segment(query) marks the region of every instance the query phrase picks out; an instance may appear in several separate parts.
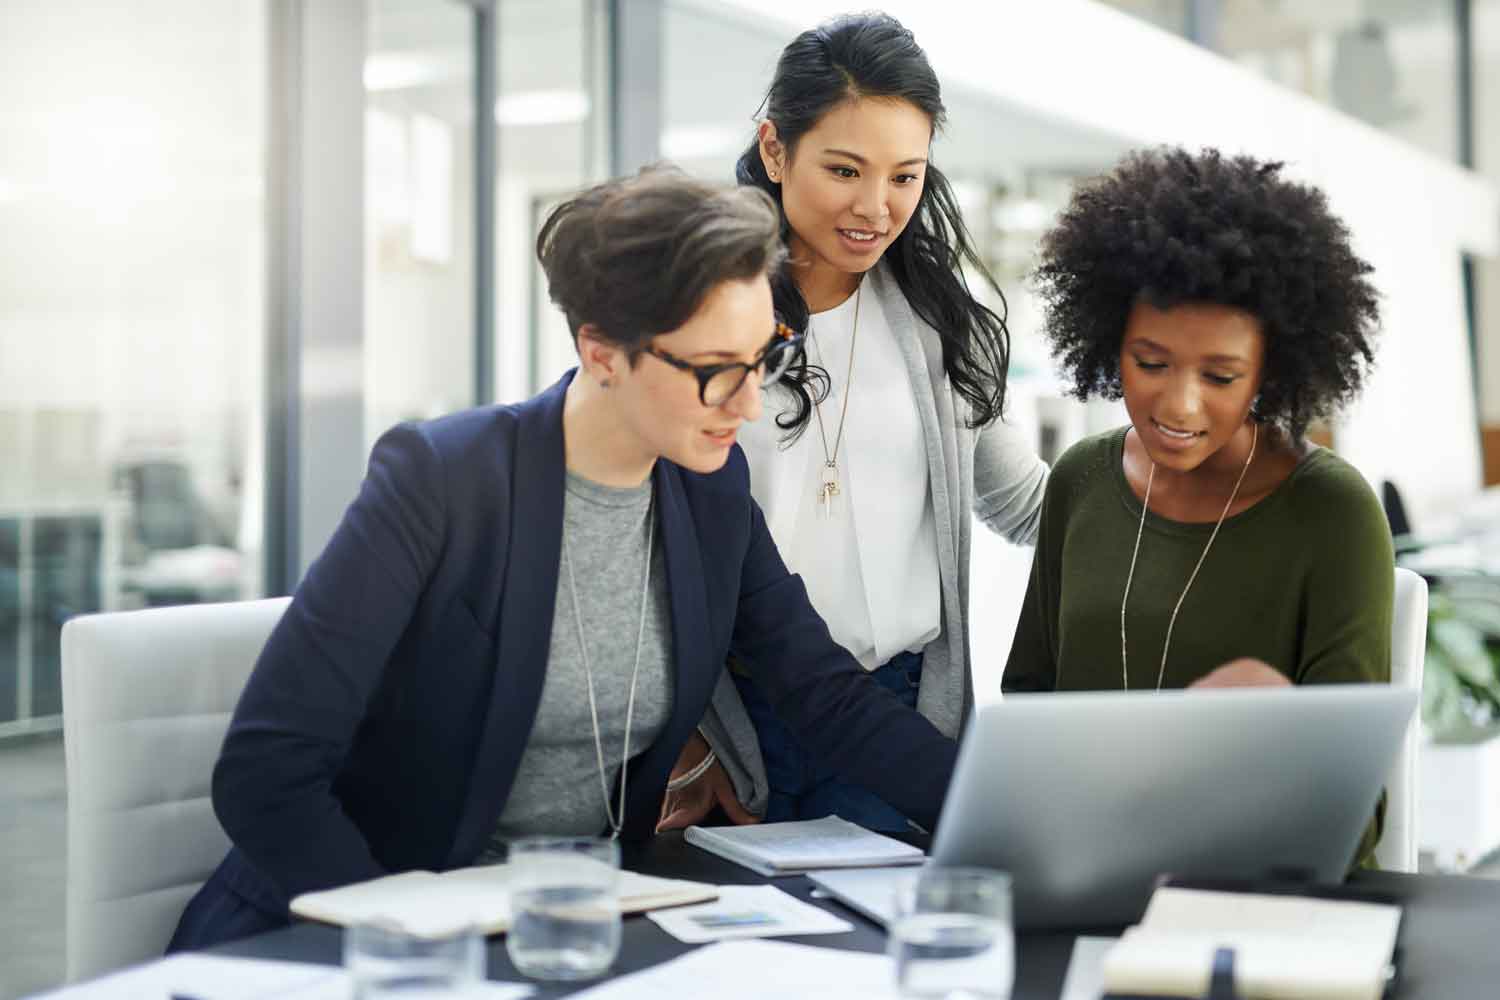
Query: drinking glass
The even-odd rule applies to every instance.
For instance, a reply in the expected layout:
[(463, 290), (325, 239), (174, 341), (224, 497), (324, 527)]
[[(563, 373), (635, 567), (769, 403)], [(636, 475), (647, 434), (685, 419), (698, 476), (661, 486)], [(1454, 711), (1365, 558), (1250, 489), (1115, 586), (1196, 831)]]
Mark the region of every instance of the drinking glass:
[(485, 979), (485, 955), (482, 935), (472, 928), (439, 937), (417, 936), (388, 925), (369, 923), (350, 926), (344, 935), (344, 963), (352, 981), (354, 1000), (420, 1000), (424, 998), (455, 997), (463, 994)]
[(507, 860), (513, 921), (506, 937), (507, 952), (518, 971), (533, 979), (566, 981), (593, 978), (608, 970), (618, 953), (622, 934), (618, 892), (619, 848), (615, 841), (602, 838), (522, 838), (511, 843)]
[(889, 928), (888, 949), (894, 961), (897, 988), (907, 998), (987, 998), (1009, 1000), (1014, 981), (1014, 935), (1012, 922), (1010, 878), (1006, 873), (990, 869), (930, 865), (896, 891), (894, 918)]

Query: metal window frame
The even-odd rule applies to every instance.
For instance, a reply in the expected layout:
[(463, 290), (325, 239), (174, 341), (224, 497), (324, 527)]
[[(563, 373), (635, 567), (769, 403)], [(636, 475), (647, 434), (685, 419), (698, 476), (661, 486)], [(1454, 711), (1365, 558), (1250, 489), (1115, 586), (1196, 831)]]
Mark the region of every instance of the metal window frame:
[(475, 111), (474, 160), (475, 264), (474, 396), (473, 405), (492, 403), (495, 397), (495, 311), (496, 277), (495, 186), (498, 167), (498, 129), (494, 113), (498, 90), (498, 17), (493, 0), (470, 0), (474, 21), (474, 91)]
[(267, 595), (289, 594), (333, 529), (363, 472), (363, 302), (364, 182), (363, 169), (364, 59), (367, 19), (364, 0), (270, 0), (268, 7), (268, 89), (266, 240), (267, 305), (266, 316), (264, 590)]
[[(364, 459), (364, 220), (363, 75), (368, 23), (365, 0), (268, 0), (268, 110), (266, 182), (266, 273), (265, 494), (263, 587), (266, 595), (290, 594), (331, 533), (362, 478)], [(493, 114), (498, 76), (496, 0), (452, 0), (472, 9), (474, 66), (474, 373), (471, 404), (485, 404), (494, 398), (495, 342), (495, 180), (499, 149)]]
[(660, 159), (660, 137), (664, 116), (663, 74), (664, 22), (664, 0), (608, 0), (608, 40), (610, 132), (610, 172), (614, 177), (629, 174)]
[[(1472, 0), (1453, 0), (1455, 43), (1457, 142), (1456, 156), (1459, 165), (1468, 170), (1475, 169), (1475, 48)], [(1460, 260), (1463, 312), (1467, 328), (1467, 339), (1472, 391), (1477, 418), (1475, 432), (1479, 439), (1479, 454), (1483, 456), (1484, 399), (1481, 369), (1480, 336), (1477, 296), (1477, 278), (1475, 262), (1471, 254), (1463, 253)]]

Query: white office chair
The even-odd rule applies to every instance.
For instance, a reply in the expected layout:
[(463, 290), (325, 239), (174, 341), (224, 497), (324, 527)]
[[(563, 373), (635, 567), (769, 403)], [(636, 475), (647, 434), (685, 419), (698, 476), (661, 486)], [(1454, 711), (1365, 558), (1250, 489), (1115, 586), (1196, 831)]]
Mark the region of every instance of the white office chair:
[[(1382, 838), (1376, 849), (1376, 863), (1386, 871), (1417, 872), (1417, 757), (1420, 740), (1420, 719), (1414, 715), (1387, 782), (1387, 810)], [(1428, 596), (1427, 582), (1414, 571), (1398, 567), (1395, 572), (1391, 666), (1391, 683), (1421, 691), (1424, 671)]]
[(281, 598), (251, 602), (186, 606), (84, 616), (67, 621), (62, 632), (62, 672), (67, 793), (67, 978), (74, 981), (161, 955), (185, 905), (223, 857), (230, 843), (213, 814), (209, 794), (211, 774), (233, 709), (263, 645), (290, 600)]

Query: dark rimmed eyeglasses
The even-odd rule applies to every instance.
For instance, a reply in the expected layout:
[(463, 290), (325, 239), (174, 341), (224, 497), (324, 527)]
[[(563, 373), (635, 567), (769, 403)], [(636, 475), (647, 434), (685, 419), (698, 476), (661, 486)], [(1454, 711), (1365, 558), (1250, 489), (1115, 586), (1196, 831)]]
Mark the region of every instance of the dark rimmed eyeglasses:
[(751, 363), (733, 362), (702, 365), (690, 363), (652, 345), (643, 348), (644, 352), (676, 368), (694, 375), (698, 381), (700, 400), (707, 407), (720, 407), (736, 394), (752, 372), (760, 369), (761, 387), (773, 384), (783, 376), (802, 352), (803, 336), (785, 324), (778, 321), (770, 342)]

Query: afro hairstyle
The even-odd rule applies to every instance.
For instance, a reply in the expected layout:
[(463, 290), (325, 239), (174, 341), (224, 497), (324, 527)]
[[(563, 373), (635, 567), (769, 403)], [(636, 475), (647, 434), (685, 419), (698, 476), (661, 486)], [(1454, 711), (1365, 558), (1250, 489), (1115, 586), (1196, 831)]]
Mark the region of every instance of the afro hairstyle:
[(1196, 155), (1179, 148), (1158, 148), (1129, 153), (1112, 171), (1079, 187), (1056, 225), (1043, 238), (1033, 283), (1043, 302), (1046, 337), (1073, 396), (1118, 399), (1122, 394), (1119, 356), (1128, 316), (1137, 301), (1165, 310), (1181, 304), (1210, 303), (1241, 309), (1257, 318), (1265, 339), (1265, 365), (1254, 416), (1300, 442), (1310, 422), (1331, 415), (1357, 395), (1373, 360), (1372, 342), (1379, 322), (1378, 294), (1368, 278), (1373, 268), (1353, 252), (1347, 227), (1332, 213), (1321, 190), (1282, 177), (1283, 164), (1206, 149)]

